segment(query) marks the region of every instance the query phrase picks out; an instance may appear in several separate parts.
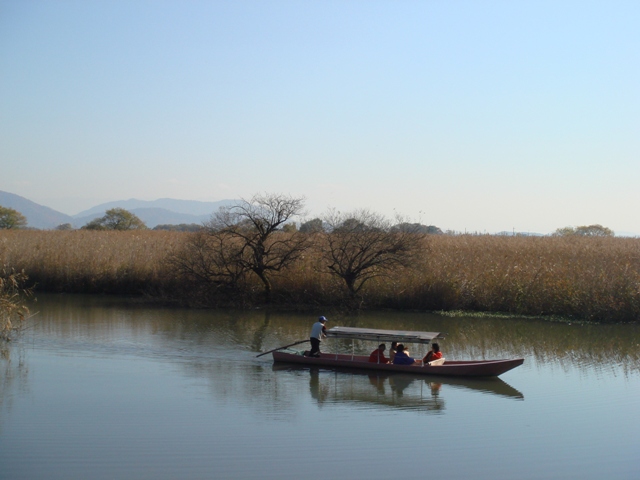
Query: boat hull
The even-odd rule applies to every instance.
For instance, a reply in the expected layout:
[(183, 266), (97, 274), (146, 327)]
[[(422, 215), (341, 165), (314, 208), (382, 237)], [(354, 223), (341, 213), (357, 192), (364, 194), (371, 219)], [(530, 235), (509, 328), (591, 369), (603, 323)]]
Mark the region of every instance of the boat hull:
[(524, 359), (481, 360), (469, 361), (445, 361), (444, 365), (434, 366), (382, 364), (369, 362), (367, 356), (337, 354), (322, 354), (318, 357), (307, 357), (297, 353), (276, 351), (272, 353), (275, 362), (282, 362), (316, 366), (350, 368), (394, 372), (407, 372), (415, 374), (472, 377), (495, 377), (523, 364)]

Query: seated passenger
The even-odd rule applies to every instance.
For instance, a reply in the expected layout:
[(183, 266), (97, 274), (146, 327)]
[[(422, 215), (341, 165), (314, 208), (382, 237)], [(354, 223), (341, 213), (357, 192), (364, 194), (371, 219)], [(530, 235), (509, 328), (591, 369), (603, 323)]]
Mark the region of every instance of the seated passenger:
[(403, 344), (399, 344), (397, 347), (397, 352), (394, 359), (393, 363), (396, 365), (412, 365), (417, 362), (414, 358), (410, 357), (406, 354), (405, 349)]
[(390, 363), (393, 363), (394, 358), (397, 351), (397, 347), (398, 343), (397, 341), (392, 341), (391, 346), (389, 353), (389, 359)]
[(424, 366), (425, 365), (429, 362), (439, 359), (441, 359), (443, 356), (438, 343), (434, 343), (433, 342), (431, 351), (428, 352), (425, 356), (422, 361)]
[(380, 363), (385, 364), (390, 363), (388, 359), (385, 357), (384, 352), (386, 348), (386, 344), (380, 344), (378, 348), (372, 352), (369, 358), (369, 362), (374, 363)]

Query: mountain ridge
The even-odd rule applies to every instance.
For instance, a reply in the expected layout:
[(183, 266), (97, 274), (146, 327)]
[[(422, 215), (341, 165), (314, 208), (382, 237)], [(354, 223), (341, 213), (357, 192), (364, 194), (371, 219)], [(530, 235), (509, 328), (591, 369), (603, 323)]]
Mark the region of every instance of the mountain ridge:
[(49, 207), (39, 204), (19, 195), (4, 191), (0, 191), (0, 206), (15, 209), (27, 218), (27, 227), (41, 229), (54, 229), (60, 225), (69, 223), (75, 228), (80, 228), (93, 219), (103, 216), (107, 210), (114, 208), (123, 208), (135, 214), (150, 228), (163, 224), (176, 225), (180, 224), (201, 223), (207, 220), (221, 207), (233, 205), (237, 200), (225, 200), (209, 202), (164, 198), (151, 201), (133, 199), (114, 201), (101, 204), (72, 216), (57, 211)]
[(27, 226), (35, 228), (54, 228), (60, 224), (69, 223), (73, 223), (73, 217), (45, 206), (36, 203), (24, 197), (8, 192), (0, 191), (0, 206), (13, 209), (21, 213), (27, 220)]
[(152, 201), (140, 200), (132, 198), (127, 200), (114, 201), (103, 203), (73, 215), (73, 218), (82, 218), (87, 216), (96, 214), (99, 216), (103, 215), (105, 211), (114, 208), (123, 208), (130, 211), (137, 209), (148, 209), (146, 208), (161, 209), (175, 213), (199, 216), (205, 215), (208, 217), (222, 206), (229, 206), (236, 203), (236, 200), (224, 200), (212, 202), (208, 202), (191, 200), (183, 200), (167, 198), (162, 198)]

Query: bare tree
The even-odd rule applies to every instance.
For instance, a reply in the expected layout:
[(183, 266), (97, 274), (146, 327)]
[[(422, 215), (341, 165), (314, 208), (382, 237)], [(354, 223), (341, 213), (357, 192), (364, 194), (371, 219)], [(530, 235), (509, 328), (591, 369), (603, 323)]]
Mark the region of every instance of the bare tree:
[(230, 236), (223, 232), (210, 232), (203, 229), (190, 234), (178, 250), (171, 253), (167, 258), (168, 264), (177, 271), (180, 275), (191, 286), (188, 291), (192, 291), (191, 287), (196, 286), (196, 295), (201, 295), (202, 291), (212, 293), (231, 292), (237, 290), (246, 277), (247, 269), (236, 259), (240, 253), (240, 249)]
[(322, 247), (324, 259), (330, 272), (343, 280), (349, 292), (350, 298), (354, 300), (367, 282), (372, 279), (385, 274), (396, 266), (407, 266), (423, 235), (407, 230), (393, 229), (391, 223), (381, 215), (365, 210), (359, 210), (345, 215), (332, 210), (323, 218), (330, 230)]
[(304, 199), (281, 194), (260, 194), (230, 207), (222, 207), (205, 226), (210, 236), (216, 239), (220, 251), (224, 250), (227, 252), (223, 260), (229, 264), (226, 268), (232, 268), (236, 271), (251, 271), (260, 279), (263, 286), (266, 301), (270, 302), (272, 286), (270, 277), (295, 262), (310, 245), (308, 237), (296, 231), (282, 232), (281, 227), (291, 218), (303, 213)]

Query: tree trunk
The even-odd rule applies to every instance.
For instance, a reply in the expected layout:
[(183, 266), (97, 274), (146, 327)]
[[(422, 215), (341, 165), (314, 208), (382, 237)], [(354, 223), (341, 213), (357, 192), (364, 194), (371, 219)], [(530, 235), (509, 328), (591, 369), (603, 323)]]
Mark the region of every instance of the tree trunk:
[(260, 271), (262, 272), (255, 272), (258, 276), (262, 282), (264, 287), (265, 303), (269, 304), (271, 300), (271, 293), (272, 289), (271, 284), (267, 276), (264, 271)]

